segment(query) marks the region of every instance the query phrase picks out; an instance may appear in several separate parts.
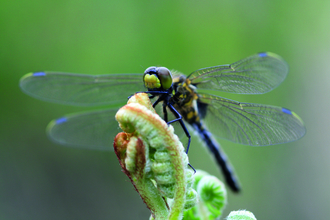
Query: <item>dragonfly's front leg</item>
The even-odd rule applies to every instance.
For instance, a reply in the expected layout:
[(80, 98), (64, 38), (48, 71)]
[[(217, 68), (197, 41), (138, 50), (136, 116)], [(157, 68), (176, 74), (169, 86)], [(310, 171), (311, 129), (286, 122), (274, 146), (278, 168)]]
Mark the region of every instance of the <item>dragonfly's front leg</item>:
[(163, 104), (163, 110), (164, 120), (167, 124), (168, 120), (168, 116), (167, 112), (166, 107), (167, 106), (165, 102)]
[(152, 99), (156, 97), (155, 95), (151, 95), (150, 94), (149, 99)]
[(128, 99), (129, 99), (136, 94), (141, 93), (143, 93), (152, 94), (148, 97), (151, 99), (157, 96), (157, 95), (169, 93), (166, 91), (139, 91), (141, 92), (136, 92), (135, 94), (128, 97)]

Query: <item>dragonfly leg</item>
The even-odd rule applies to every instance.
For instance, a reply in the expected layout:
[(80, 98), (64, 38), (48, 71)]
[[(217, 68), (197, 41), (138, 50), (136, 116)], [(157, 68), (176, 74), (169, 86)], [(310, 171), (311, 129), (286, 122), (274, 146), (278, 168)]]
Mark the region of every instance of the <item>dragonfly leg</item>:
[[(137, 92), (134, 94), (143, 93), (151, 94), (152, 95), (148, 98), (153, 98), (158, 95), (164, 94), (168, 94), (168, 92), (166, 91), (141, 91)], [(127, 98), (129, 99), (134, 95), (132, 95)]]
[(167, 124), (168, 120), (168, 116), (166, 108), (166, 104), (164, 102), (163, 106), (163, 110), (164, 120)]
[(150, 99), (152, 99), (157, 96), (154, 95), (150, 95), (149, 98)]
[(152, 105), (154, 109), (158, 103), (164, 99), (160, 96)]
[(188, 162), (188, 165), (194, 172), (195, 175), (196, 171), (194, 167), (189, 163)]
[(179, 122), (186, 135), (188, 138), (188, 142), (186, 150), (186, 154), (188, 154), (189, 149), (191, 140), (191, 136), (189, 132), (182, 119), (182, 117), (180, 113), (170, 104), (166, 105), (169, 107), (171, 111), (177, 118), (169, 122), (166, 123), (169, 124), (170, 124), (177, 121)]
[(140, 92), (135, 92), (138, 93), (145, 93), (154, 95), (169, 94), (169, 92), (167, 91), (144, 91)]
[[(170, 104), (167, 105), (169, 107), (172, 112), (177, 118), (169, 122), (165, 121), (169, 124), (173, 123), (174, 122), (179, 121), (179, 122), (183, 129), (185, 133), (188, 138), (188, 143), (186, 153), (187, 155), (189, 150), (191, 138), (190, 134), (187, 129), (182, 119), (182, 117), (180, 113)], [(167, 117), (166, 105), (164, 105), (163, 104), (164, 118), (165, 116), (165, 111), (166, 113), (166, 119)], [(196, 171), (194, 167), (189, 163), (188, 162), (188, 165), (194, 172), (195, 175)]]

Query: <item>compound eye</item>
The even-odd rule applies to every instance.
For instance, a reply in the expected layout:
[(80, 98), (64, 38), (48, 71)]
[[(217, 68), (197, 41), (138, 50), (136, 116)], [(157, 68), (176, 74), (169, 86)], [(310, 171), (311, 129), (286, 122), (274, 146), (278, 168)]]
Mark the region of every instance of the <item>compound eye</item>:
[(147, 68), (144, 73), (143, 77), (143, 81), (146, 88), (151, 89), (160, 89), (161, 87), (161, 82), (159, 78), (158, 77), (157, 71), (157, 67), (153, 66), (148, 68)]
[(157, 70), (157, 74), (160, 81), (163, 89), (167, 90), (168, 89), (172, 86), (172, 76), (170, 70), (164, 67), (158, 67)]
[(149, 74), (156, 73), (156, 68), (158, 67), (152, 66), (150, 67), (149, 67), (145, 70), (144, 74)]

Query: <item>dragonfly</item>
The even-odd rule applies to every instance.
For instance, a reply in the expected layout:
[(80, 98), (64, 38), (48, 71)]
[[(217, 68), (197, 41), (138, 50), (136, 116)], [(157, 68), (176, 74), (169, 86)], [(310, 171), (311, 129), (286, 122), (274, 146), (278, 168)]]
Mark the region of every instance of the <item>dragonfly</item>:
[[(193, 72), (187, 76), (175, 70), (171, 71), (165, 67), (158, 67), (154, 66), (147, 68), (143, 74), (113, 74), (93, 75), (56, 72), (38, 72), (28, 73), (20, 79), (20, 88), (27, 94), (38, 99), (55, 103), (78, 106), (93, 106), (112, 105), (105, 109), (81, 112), (67, 115), (51, 121), (47, 127), (47, 133), (51, 140), (63, 145), (99, 150), (111, 150), (110, 146), (115, 135), (120, 131), (114, 116), (119, 108), (113, 106), (125, 103), (129, 97), (138, 92), (148, 92), (151, 99), (157, 98), (152, 105), (156, 107), (159, 103), (163, 103), (163, 118), (169, 124), (178, 122), (188, 139), (186, 150), (188, 154), (191, 136), (185, 124), (189, 125), (198, 135), (209, 149), (222, 172), (226, 182), (233, 192), (237, 192), (241, 190), (237, 179), (227, 158), (214, 137), (225, 139), (240, 144), (252, 146), (266, 146), (291, 142), (302, 138), (306, 131), (303, 121), (297, 114), (286, 108), (275, 106), (252, 103), (239, 102), (215, 95), (204, 91), (216, 91), (240, 94), (261, 94), (269, 92), (283, 82), (288, 73), (288, 65), (279, 55), (269, 52), (261, 52), (230, 64), (214, 66), (200, 69)], [(174, 119), (169, 121), (167, 110), (174, 114)]]

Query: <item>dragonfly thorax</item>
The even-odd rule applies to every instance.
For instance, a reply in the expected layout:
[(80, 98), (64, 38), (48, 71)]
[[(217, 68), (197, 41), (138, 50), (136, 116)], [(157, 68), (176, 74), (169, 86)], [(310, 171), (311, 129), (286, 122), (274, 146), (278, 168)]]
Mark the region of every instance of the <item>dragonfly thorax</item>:
[(153, 66), (148, 68), (147, 68), (144, 73), (143, 78), (144, 84), (146, 88), (150, 91), (156, 90), (163, 91), (168, 90), (172, 85), (172, 76), (171, 71), (164, 67), (157, 67)]
[(173, 79), (174, 96), (173, 97), (174, 102), (181, 107), (184, 106), (190, 106), (194, 100), (197, 100), (196, 87), (192, 85), (185, 75), (179, 75)]

